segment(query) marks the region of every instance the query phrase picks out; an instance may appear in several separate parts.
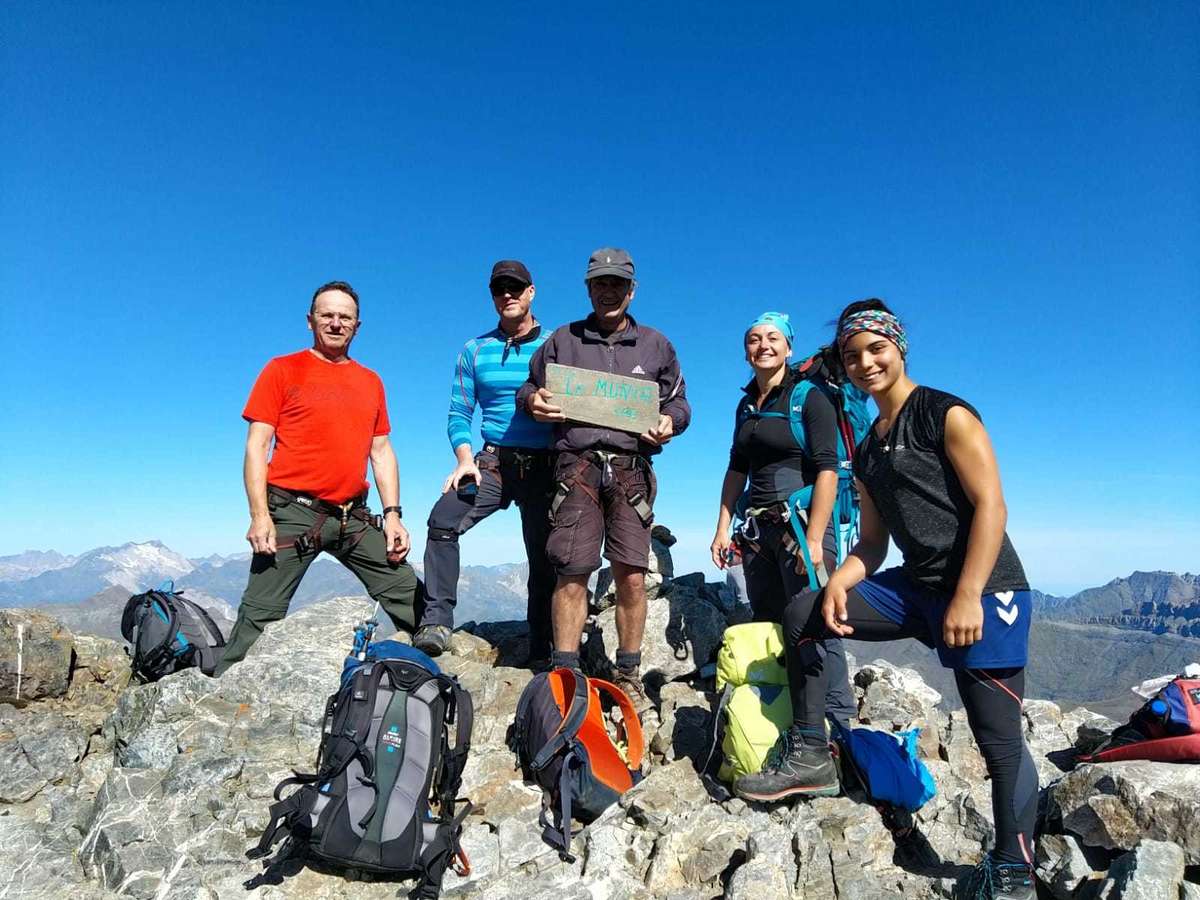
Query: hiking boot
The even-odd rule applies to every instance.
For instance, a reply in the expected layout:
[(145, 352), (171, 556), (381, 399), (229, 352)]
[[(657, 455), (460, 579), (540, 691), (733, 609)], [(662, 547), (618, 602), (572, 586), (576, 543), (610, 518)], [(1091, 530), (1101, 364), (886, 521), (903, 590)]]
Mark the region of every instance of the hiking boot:
[(969, 875), (959, 881), (954, 894), (955, 900), (1035, 900), (1036, 892), (1034, 876), (1031, 867), (1025, 864), (996, 863), (989, 854)]
[(768, 755), (761, 772), (743, 776), (736, 781), (734, 787), (735, 793), (743, 799), (764, 802), (778, 801), (790, 796), (837, 796), (840, 792), (840, 785), (835, 764), (827, 744), (815, 745), (806, 744), (798, 733), (790, 729), (783, 733)]
[(432, 657), (436, 657), (447, 650), (452, 632), (449, 627), (442, 625), (427, 625), (419, 628), (413, 639), (413, 646), (417, 649)]
[(615, 668), (612, 680), (615, 685), (623, 690), (632, 703), (639, 717), (646, 711), (652, 708), (653, 704), (647, 694), (638, 670), (627, 670)]

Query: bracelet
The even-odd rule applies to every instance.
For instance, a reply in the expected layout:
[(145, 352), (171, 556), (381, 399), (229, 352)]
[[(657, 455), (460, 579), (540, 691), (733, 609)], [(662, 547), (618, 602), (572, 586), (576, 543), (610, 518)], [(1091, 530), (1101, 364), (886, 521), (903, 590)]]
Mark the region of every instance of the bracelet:
[(383, 508), (381, 515), (386, 518), (387, 515), (391, 512), (395, 512), (398, 517), (402, 519), (402, 507), (398, 505), (395, 505), (389, 506)]

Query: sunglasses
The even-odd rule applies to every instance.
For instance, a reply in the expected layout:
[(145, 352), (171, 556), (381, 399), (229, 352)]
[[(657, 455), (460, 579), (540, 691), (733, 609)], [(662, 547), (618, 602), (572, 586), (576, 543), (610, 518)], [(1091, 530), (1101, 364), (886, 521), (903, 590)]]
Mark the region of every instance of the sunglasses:
[(490, 291), (492, 295), (498, 297), (506, 294), (510, 294), (515, 297), (520, 295), (529, 287), (525, 283), (512, 279), (500, 279), (490, 284)]

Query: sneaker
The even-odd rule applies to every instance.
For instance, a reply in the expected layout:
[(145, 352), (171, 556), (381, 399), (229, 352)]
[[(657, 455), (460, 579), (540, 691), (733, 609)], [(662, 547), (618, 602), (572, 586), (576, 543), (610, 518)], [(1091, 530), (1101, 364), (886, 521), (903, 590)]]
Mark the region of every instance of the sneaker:
[(735, 793), (743, 799), (764, 802), (778, 801), (790, 796), (837, 796), (840, 792), (840, 785), (834, 761), (827, 745), (809, 745), (793, 730), (789, 729), (782, 734), (768, 755), (761, 772), (743, 776), (736, 781), (734, 787)]
[(413, 646), (417, 649), (432, 657), (436, 657), (447, 650), (452, 632), (449, 627), (442, 625), (426, 625), (419, 628), (413, 639)]
[(639, 715), (652, 708), (653, 704), (646, 692), (639, 672), (635, 670), (626, 670), (615, 668), (612, 680), (615, 685), (623, 690), (633, 704), (635, 710)]
[(959, 881), (954, 894), (955, 900), (1035, 900), (1036, 888), (1032, 869), (1026, 863), (1008, 864), (996, 863), (989, 854), (969, 875)]

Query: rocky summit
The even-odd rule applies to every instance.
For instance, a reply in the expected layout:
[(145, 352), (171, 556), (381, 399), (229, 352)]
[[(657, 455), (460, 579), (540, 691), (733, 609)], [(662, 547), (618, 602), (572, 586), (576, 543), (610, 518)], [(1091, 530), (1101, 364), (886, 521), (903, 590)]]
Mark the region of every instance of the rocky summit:
[[(890, 730), (921, 726), (920, 751), (937, 780), (938, 795), (915, 816), (914, 828), (898, 839), (875, 808), (854, 795), (767, 808), (736, 800), (697, 773), (708, 752), (715, 701), (709, 665), (726, 624), (748, 618), (725, 590), (694, 575), (673, 578), (666, 563), (655, 567), (644, 671), (657, 707), (646, 715), (647, 777), (575, 838), (576, 861), (566, 863), (539, 838), (540, 792), (523, 783), (504, 738), (529, 672), (517, 668), (527, 641), (522, 623), (471, 624), (455, 633), (442, 663), (475, 697), (475, 732), (462, 792), (475, 804), (462, 839), (472, 865), (469, 876), (447, 875), (443, 896), (495, 900), (600, 900), (744, 898), (949, 898), (954, 881), (976, 862), (992, 838), (989, 784), (962, 710), (945, 711), (940, 696), (913, 671), (881, 662), (852, 667), (862, 722)], [(74, 635), (54, 619), (24, 609), (0, 613), (0, 898), (388, 898), (407, 895), (412, 884), (354, 873), (293, 866), (281, 881), (244, 856), (266, 828), (272, 789), (293, 770), (312, 771), (327, 697), (336, 685), (354, 624), (371, 612), (362, 600), (336, 599), (305, 608), (270, 628), (245, 659), (216, 681), (189, 670), (150, 685), (129, 685), (126, 656), (118, 642)], [(1081, 708), (1065, 713), (1051, 702), (1030, 700), (1025, 709), (1027, 737), (1040, 771), (1043, 804), (1036, 862), (1041, 897), (1200, 899), (1200, 766), (1139, 762), (1071, 768), (1072, 751), (1093, 746), (1116, 724)], [(601, 585), (585, 656), (594, 665), (612, 648), (612, 616)], [(18, 626), (22, 634), (21, 695), (16, 694)]]

